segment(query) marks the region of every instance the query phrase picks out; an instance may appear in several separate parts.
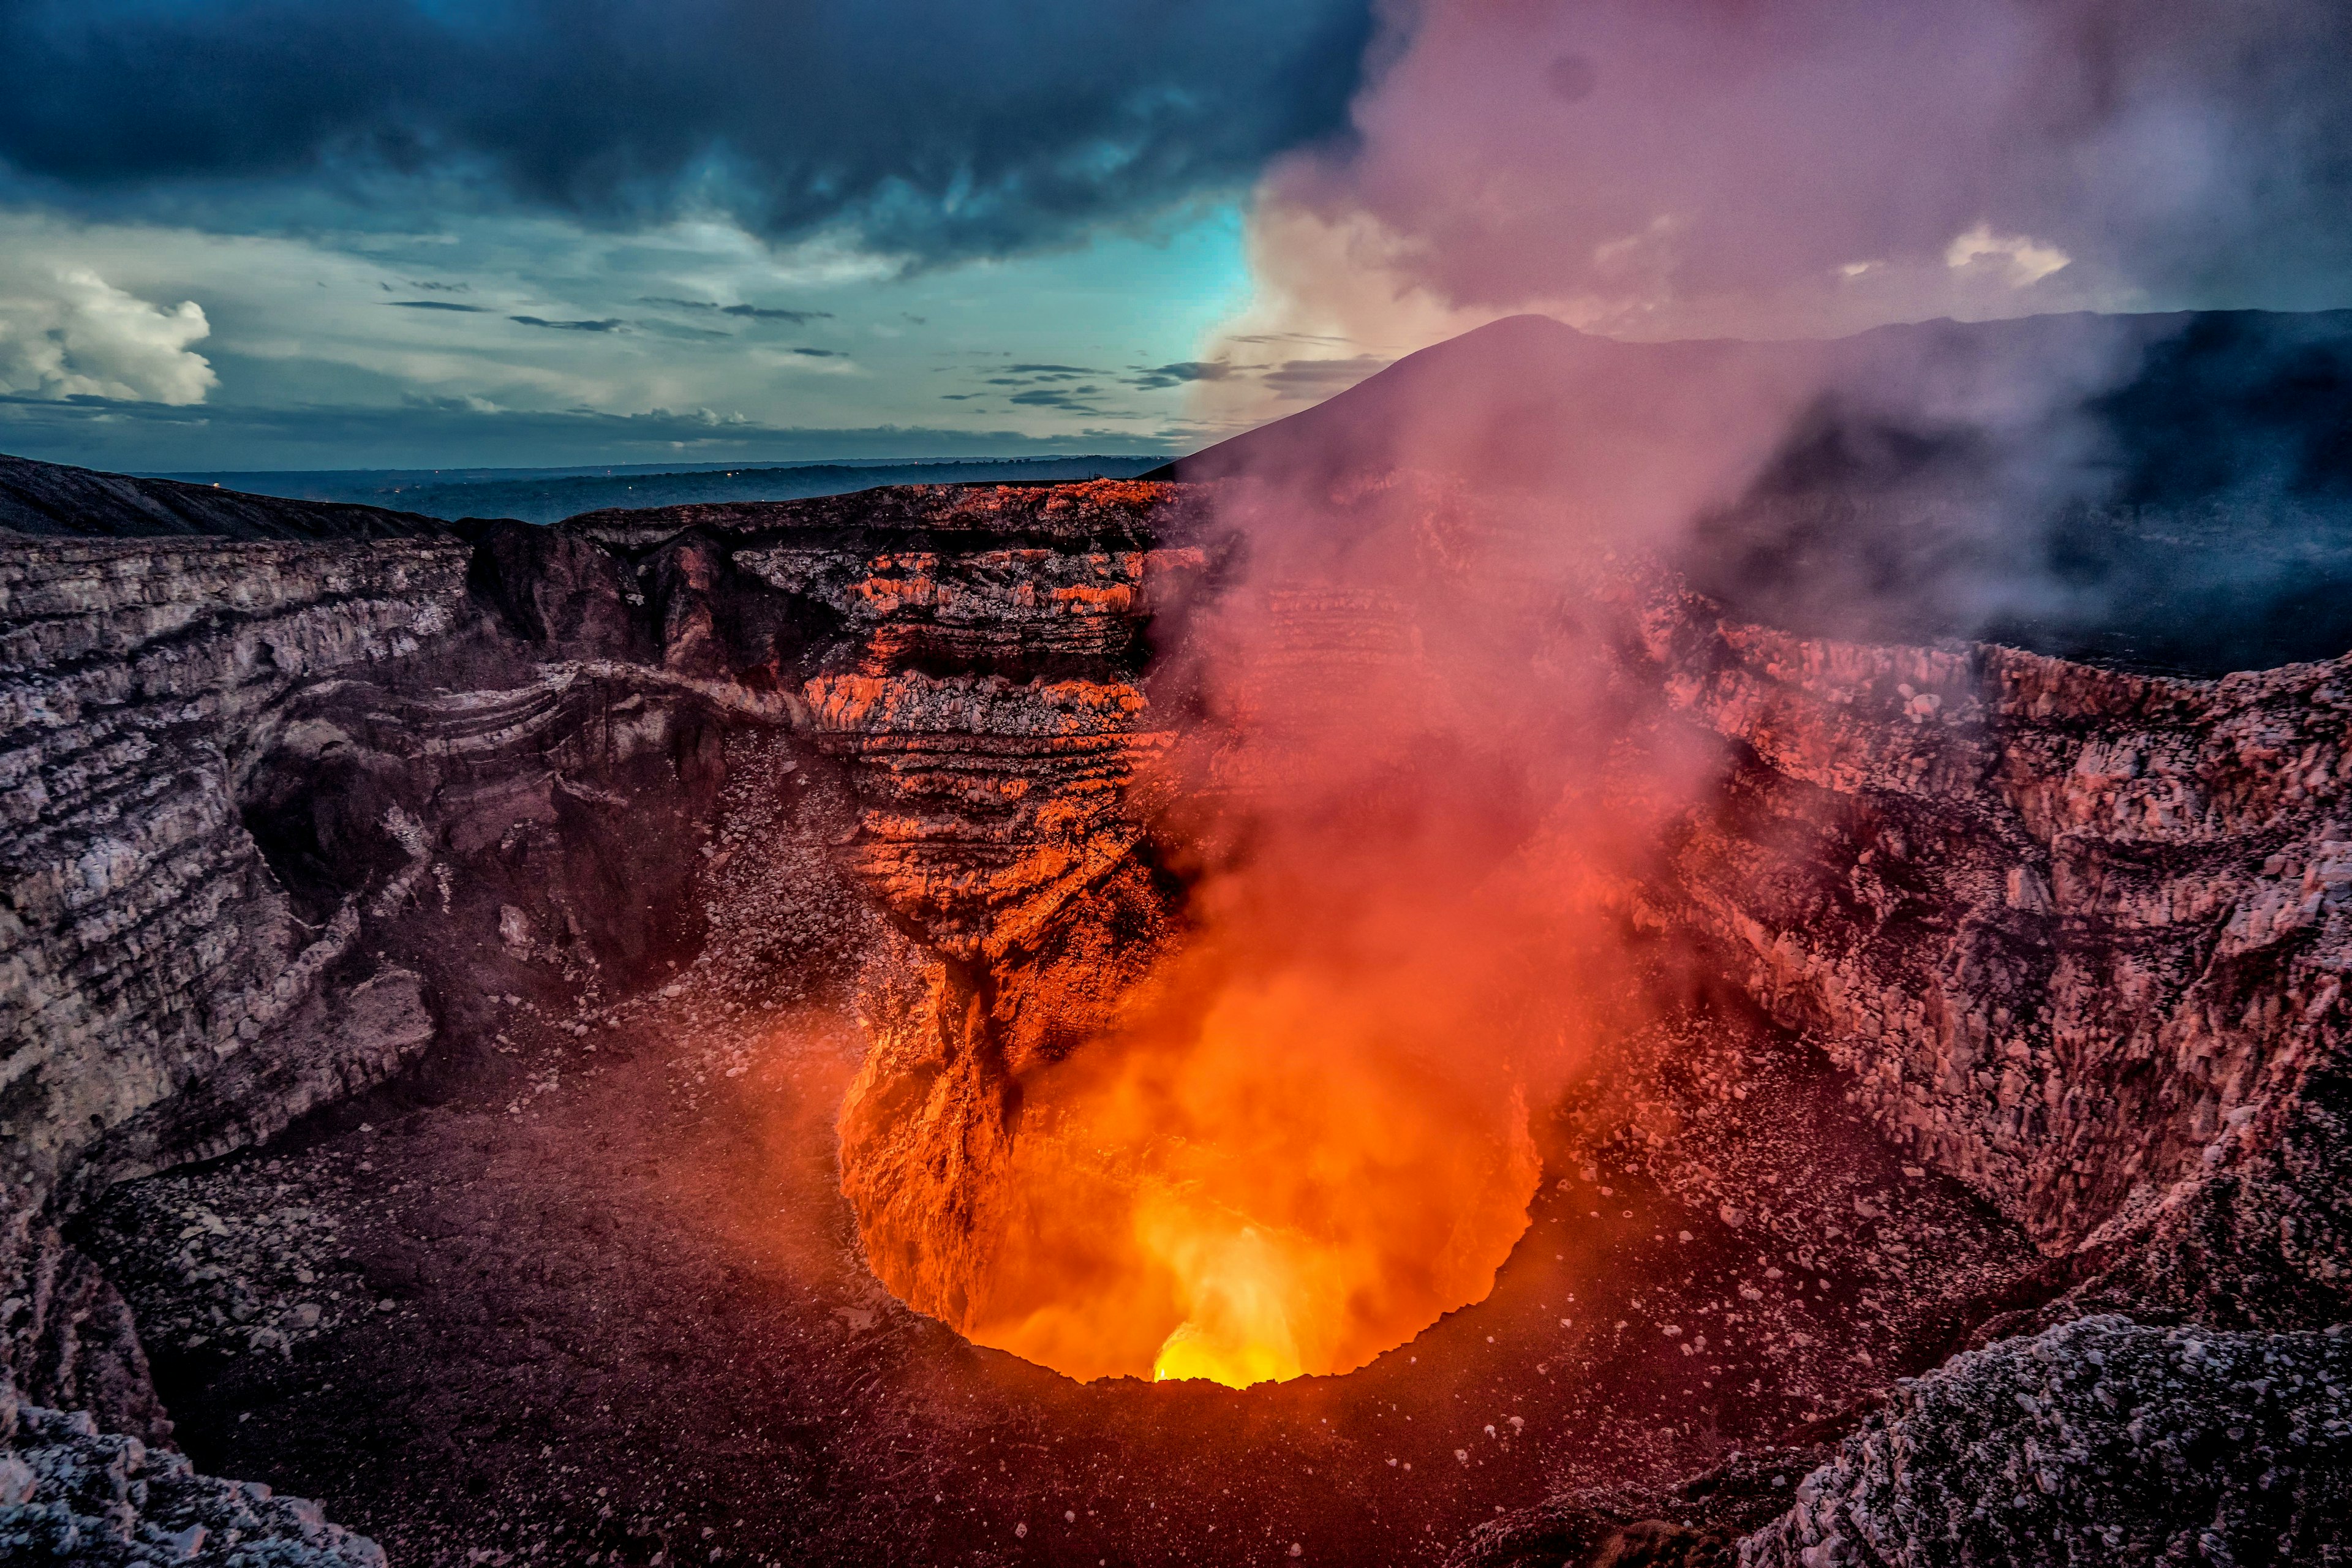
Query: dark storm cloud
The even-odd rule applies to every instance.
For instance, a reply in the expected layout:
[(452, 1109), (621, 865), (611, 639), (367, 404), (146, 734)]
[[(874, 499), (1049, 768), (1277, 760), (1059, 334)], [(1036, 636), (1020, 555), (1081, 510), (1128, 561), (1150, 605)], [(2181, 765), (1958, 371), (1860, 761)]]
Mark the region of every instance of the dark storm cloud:
[(432, 300), (410, 300), (386, 302), (396, 308), (468, 313), (486, 313), (486, 308), (459, 302)]
[(800, 326), (813, 321), (832, 318), (833, 312), (825, 311), (761, 307), (743, 303), (723, 305), (711, 301), (703, 301), (665, 297), (646, 297), (639, 303), (700, 311), (709, 311), (737, 318), (767, 321), (780, 321)]
[[(986, 384), (996, 386), (1023, 387), (1049, 385), (1102, 376), (1108, 373), (1097, 369), (1049, 363), (1024, 363), (991, 369), (1002, 369), (1005, 374), (985, 377)], [(1091, 392), (1097, 389), (1089, 386), (1081, 390)]]
[(782, 239), (846, 225), (869, 246), (919, 261), (1014, 252), (1248, 182), (1273, 153), (1339, 132), (1370, 25), (1368, 0), (1216, 0), (1143, 7), (1056, 0), (1013, 9), (932, 0), (504, 0), (461, 7), (432, 0), (8, 0), (0, 5), (0, 58), (8, 61), (9, 91), (0, 97), (0, 160), (56, 199), (115, 204), (210, 191), (316, 185), (382, 193), (383, 174), (467, 183), (499, 199), (624, 224), (720, 205), (759, 233)]
[(730, 332), (685, 325), (656, 319), (640, 321), (636, 324), (641, 330), (662, 337), (682, 342), (699, 342), (731, 341), (734, 335)]
[(593, 332), (611, 332), (625, 330), (625, 322), (616, 319), (558, 321), (546, 319), (532, 315), (518, 314), (508, 317), (510, 321), (537, 328), (564, 331)]
[(1090, 398), (1100, 390), (1097, 387), (1089, 385), (1071, 388), (1051, 387), (1034, 388), (1012, 395), (1007, 401), (1013, 405), (1055, 408), (1072, 412), (1094, 413), (1100, 412)]
[(1245, 368), (1224, 362), (1181, 362), (1154, 367), (1138, 367), (1138, 374), (1128, 381), (1129, 385), (1146, 390), (1160, 390), (1199, 382), (1229, 381)]
[(795, 354), (814, 358), (834, 358), (845, 357), (837, 351), (804, 346), (792, 348), (791, 352)]

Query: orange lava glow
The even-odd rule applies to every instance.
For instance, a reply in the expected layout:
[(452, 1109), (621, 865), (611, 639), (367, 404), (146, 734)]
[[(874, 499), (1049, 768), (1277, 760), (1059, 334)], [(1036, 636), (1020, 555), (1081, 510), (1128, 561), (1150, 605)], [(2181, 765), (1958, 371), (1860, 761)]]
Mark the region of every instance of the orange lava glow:
[(1216, 951), (1191, 952), (1156, 978), (1120, 1038), (1097, 1042), (1026, 1086), (989, 1303), (968, 1327), (969, 1337), (1079, 1377), (1201, 1378), (1233, 1386), (1355, 1370), (1456, 1309), (1484, 1298), (1521, 1233), (1539, 1173), (1523, 1096), (1481, 1049), (1463, 1050), (1459, 987), (1432, 984), (1417, 963), (1291, 952), (1242, 961)]

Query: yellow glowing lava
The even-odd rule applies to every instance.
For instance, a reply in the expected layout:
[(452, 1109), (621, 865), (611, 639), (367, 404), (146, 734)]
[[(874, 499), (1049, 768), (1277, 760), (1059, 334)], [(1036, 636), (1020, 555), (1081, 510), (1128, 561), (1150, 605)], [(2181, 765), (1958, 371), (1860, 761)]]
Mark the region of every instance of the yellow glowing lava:
[(1155, 1380), (1204, 1379), (1234, 1387), (1293, 1379), (1306, 1371), (1291, 1327), (1291, 1312), (1302, 1295), (1291, 1259), (1278, 1245), (1254, 1226), (1207, 1234), (1184, 1229), (1177, 1217), (1164, 1213), (1145, 1221), (1145, 1243), (1173, 1268), (1186, 1300), (1190, 1315), (1163, 1342), (1152, 1366)]

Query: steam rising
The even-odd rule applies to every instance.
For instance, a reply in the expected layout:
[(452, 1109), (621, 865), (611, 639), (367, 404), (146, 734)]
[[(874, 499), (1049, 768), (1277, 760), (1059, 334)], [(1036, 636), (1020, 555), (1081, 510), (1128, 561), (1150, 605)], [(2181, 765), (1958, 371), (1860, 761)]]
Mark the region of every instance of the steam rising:
[[(1086, 1377), (1123, 1371), (1243, 1382), (1350, 1369), (1490, 1288), (1537, 1180), (1541, 1110), (1659, 994), (1675, 963), (1637, 918), (1678, 833), (1724, 808), (1730, 758), (1675, 714), (1670, 674), (1647, 662), (1643, 605), (1691, 581), (1739, 616), (1822, 635), (1915, 641), (1987, 633), (2191, 661), (2236, 652), (2207, 625), (2217, 594), (2275, 595), (2316, 562), (2352, 580), (2345, 531), (2315, 555), (2279, 524), (2352, 502), (2352, 319), (2092, 314), (1886, 327), (1832, 341), (1740, 342), (1933, 312), (2002, 318), (2063, 305), (2304, 300), (2352, 254), (2352, 224), (2329, 203), (2352, 114), (2326, 74), (2351, 53), (2344, 19), (2321, 6), (2190, 7), (1660, 5), (1429, 4), (1392, 6), (1382, 75), (1356, 105), (1357, 143), (1292, 161), (1267, 181), (1254, 224), (1265, 298), (1212, 364), (1323, 334), (1333, 360), (1487, 321), (1323, 404), (1180, 464), (1181, 477), (1215, 481), (1240, 564), (1166, 647), (1150, 701), (1184, 727), (1153, 840), (1181, 917), (1100, 1033), (1025, 1083), (988, 1300), (971, 1314), (972, 1334)], [(1204, 408), (1232, 413), (1245, 376), (1198, 374)], [(1645, 337), (1727, 332), (1700, 342), (1618, 342), (1562, 322)]]
[(1611, 336), (1822, 336), (1935, 315), (1979, 318), (2070, 310), (2336, 306), (2352, 253), (2352, 96), (2344, 93), (2339, 62), (2352, 56), (2352, 13), (2318, 0), (1913, 4), (1813, 0), (1770, 5), (1599, 0), (1566, 5), (1395, 0), (1372, 59), (1388, 63), (1354, 103), (1355, 141), (1282, 161), (1264, 184), (1253, 220), (1264, 306), (1240, 331), (1337, 333), (1370, 346), (1412, 347), (1501, 314), (1531, 309)]

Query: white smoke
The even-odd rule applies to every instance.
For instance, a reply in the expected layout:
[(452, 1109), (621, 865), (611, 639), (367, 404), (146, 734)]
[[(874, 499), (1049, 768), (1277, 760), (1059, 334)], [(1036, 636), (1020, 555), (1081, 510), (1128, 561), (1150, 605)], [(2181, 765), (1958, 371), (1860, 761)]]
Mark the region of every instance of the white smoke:
[[(1253, 307), (1202, 347), (1202, 361), (1254, 369), (1261, 342), (1290, 333), (1334, 339), (1327, 358), (1371, 350), (1391, 357), (1513, 313), (1543, 313), (1586, 331), (1626, 339), (1834, 337), (1888, 322), (2067, 312), (2342, 306), (2352, 259), (2352, 104), (2341, 67), (2352, 47), (2352, 8), (2336, 0), (1989, 0), (1938, 5), (1895, 0), (1384, 0), (1372, 70), (1352, 110), (1354, 136), (1318, 143), (1272, 166), (1249, 212)], [(1199, 385), (1200, 415), (1219, 426), (1290, 411), (1281, 389), (1242, 373)]]
[(115, 287), (87, 267), (17, 268), (0, 258), (0, 393), (52, 399), (83, 396), (179, 405), (203, 404), (218, 381), (208, 361), (189, 347), (211, 334), (204, 308), (192, 300), (163, 307)]

